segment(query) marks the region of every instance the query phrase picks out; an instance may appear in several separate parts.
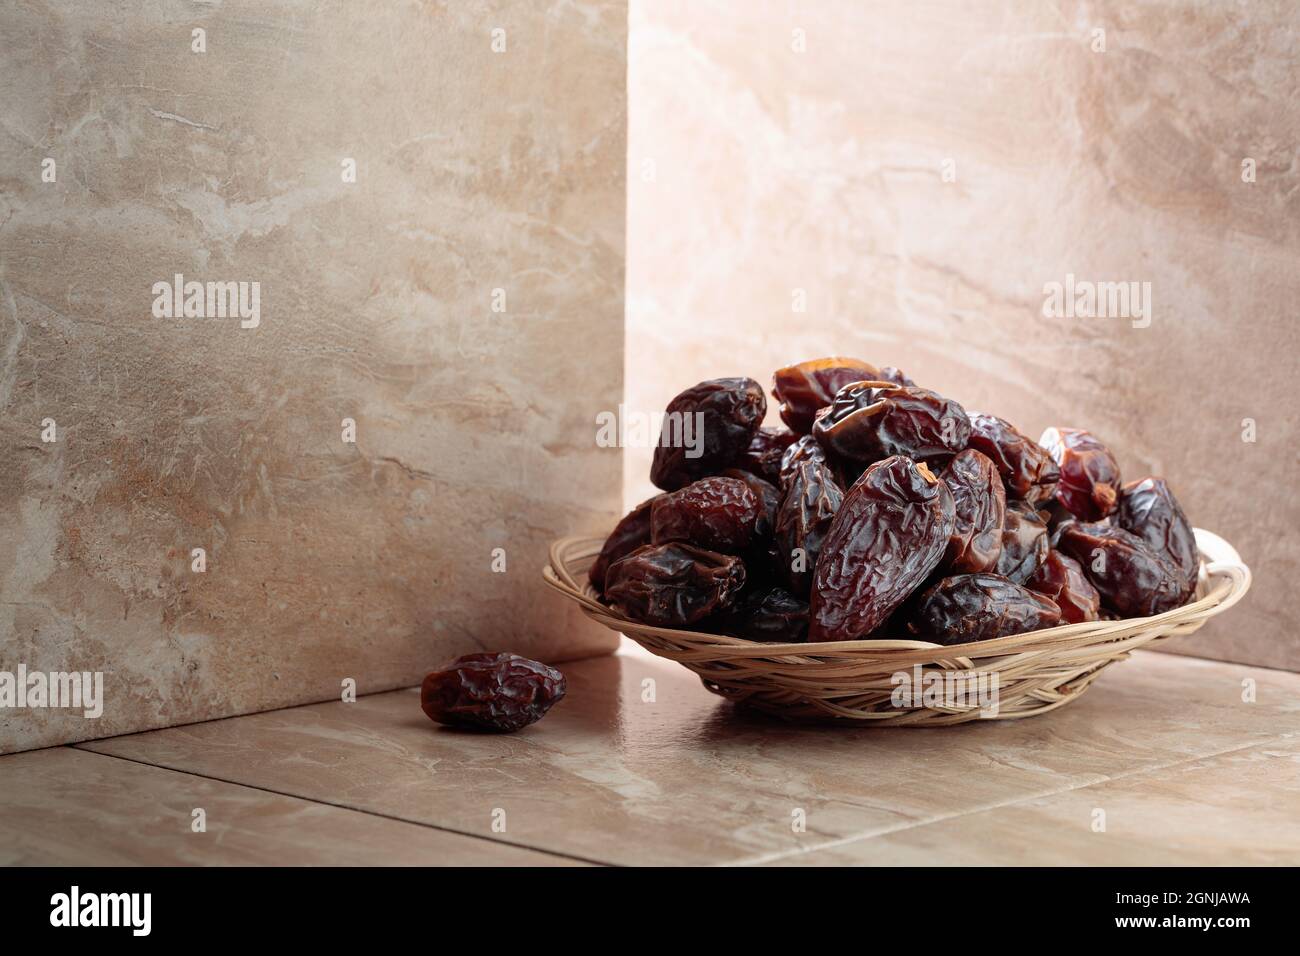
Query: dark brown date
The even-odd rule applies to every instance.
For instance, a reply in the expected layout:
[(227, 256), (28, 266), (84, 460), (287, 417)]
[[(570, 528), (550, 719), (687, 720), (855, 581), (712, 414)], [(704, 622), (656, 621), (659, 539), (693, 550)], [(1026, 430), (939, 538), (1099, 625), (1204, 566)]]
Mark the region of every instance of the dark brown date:
[(1164, 554), (1181, 572), (1185, 592), (1189, 596), (1195, 591), (1199, 573), (1200, 560), (1193, 530), (1177, 500), (1163, 478), (1150, 477), (1124, 485), (1121, 491), (1116, 518), (1119, 526), (1141, 538), (1156, 551)]
[(651, 542), (651, 506), (663, 495), (659, 495), (643, 502), (622, 518), (606, 540), (597, 558), (589, 570), (589, 579), (598, 592), (603, 591), (607, 567), (614, 561)]
[(1053, 549), (1025, 583), (1028, 588), (1054, 601), (1060, 609), (1062, 620), (1069, 623), (1099, 620), (1100, 611), (1100, 597), (1096, 589), (1088, 580), (1079, 564), (1073, 559)]
[(925, 465), (903, 456), (894, 456), (871, 465), (846, 495), (823, 541), (814, 576), (810, 610), (809, 640), (819, 642), (859, 639), (879, 627), (940, 562), (946, 548), (949, 532), (940, 492), (940, 482)]
[(1067, 522), (1058, 530), (1056, 548), (1079, 563), (1088, 579), (1099, 593), (1103, 606), (1124, 618), (1152, 616), (1179, 607), (1187, 600), (1180, 572), (1171, 562), (1140, 538), (1124, 529), (1098, 523)]
[(1005, 485), (1008, 499), (1022, 500), (1036, 507), (1050, 500), (1055, 493), (1060, 471), (1048, 452), (1000, 417), (979, 413), (970, 413), (971, 430), (968, 445), (984, 454), (996, 465)]
[(798, 435), (807, 435), (811, 430), (817, 412), (830, 404), (840, 389), (851, 382), (874, 379), (876, 375), (875, 367), (860, 360), (842, 357), (829, 357), (804, 362), (780, 369), (774, 375), (773, 395), (781, 402), (780, 413), (784, 422)]
[(992, 639), (1057, 626), (1061, 621), (1061, 611), (1053, 601), (997, 574), (977, 573), (943, 578), (928, 588), (904, 610), (906, 627), (912, 639), (927, 640), (944, 646)]
[(643, 547), (611, 564), (606, 575), (605, 598), (610, 605), (631, 619), (662, 627), (681, 627), (696, 623), (709, 615), (730, 609), (745, 582), (745, 566), (739, 558), (721, 554), (683, 543), (672, 543)]
[(945, 566), (960, 574), (990, 571), (996, 568), (1002, 549), (1002, 538), (1006, 506), (1005, 489), (1001, 478), (993, 462), (980, 452), (968, 448), (957, 454), (941, 476), (954, 501), (955, 517), (944, 561)]
[(651, 480), (657, 487), (673, 492), (695, 480), (728, 467), (747, 450), (766, 413), (766, 400), (760, 383), (748, 378), (722, 378), (703, 382), (679, 394), (669, 403), (651, 468)]
[(1117, 508), (1120, 485), (1120, 471), (1117, 461), (1108, 449), (1090, 433), (1084, 429), (1050, 428), (1041, 435), (1040, 444), (1048, 450), (1059, 469), (1060, 477), (1055, 496), (1067, 510), (1085, 522), (1094, 522), (1111, 514)]
[(964, 410), (959, 404), (928, 390), (912, 387), (881, 386), (879, 382), (856, 382), (842, 388), (829, 408), (819, 413), (813, 425), (813, 436), (826, 448), (845, 459), (869, 463), (894, 455), (902, 455), (918, 461), (940, 464), (945, 463), (966, 446), (970, 435), (970, 423)]
[(796, 475), (801, 464), (806, 461), (812, 461), (828, 464), (829, 460), (824, 449), (811, 435), (800, 436), (787, 450), (782, 457), (779, 486), (784, 492)]
[(807, 641), (808, 619), (808, 603), (779, 586), (745, 594), (733, 609), (717, 619), (718, 629), (723, 633), (757, 642), (778, 643), (801, 643)]
[(810, 594), (814, 572), (824, 538), (843, 500), (843, 493), (836, 482), (828, 465), (823, 461), (805, 461), (799, 467), (779, 510), (775, 527), (777, 548), (784, 576), (792, 592), (805, 599)]
[(736, 554), (746, 549), (755, 538), (759, 522), (763, 519), (762, 505), (755, 493), (745, 481), (727, 477), (708, 477), (695, 482), (677, 491), (660, 496), (653, 502), (651, 510), (651, 542), (657, 545), (677, 541), (687, 542), (709, 551)]
[(537, 721), (565, 696), (566, 682), (564, 675), (553, 667), (510, 653), (478, 653), (457, 658), (446, 670), (432, 672), (425, 677), (421, 689), (421, 705), (425, 714), (434, 721), (446, 725), (490, 732), (512, 732)]
[(747, 448), (734, 463), (735, 468), (752, 473), (773, 484), (779, 484), (782, 460), (786, 452), (799, 436), (785, 428), (760, 427)]
[(1046, 557), (1049, 549), (1049, 540), (1046, 523), (1040, 514), (1032, 507), (1021, 501), (1008, 501), (1005, 509), (1002, 539), (1002, 550), (997, 563), (996, 572), (1018, 584), (1024, 584)]
[(738, 469), (726, 469), (718, 476), (743, 481), (757, 497), (760, 507), (760, 515), (755, 527), (755, 538), (771, 538), (774, 532), (776, 517), (782, 501), (782, 495), (778, 488), (754, 473)]

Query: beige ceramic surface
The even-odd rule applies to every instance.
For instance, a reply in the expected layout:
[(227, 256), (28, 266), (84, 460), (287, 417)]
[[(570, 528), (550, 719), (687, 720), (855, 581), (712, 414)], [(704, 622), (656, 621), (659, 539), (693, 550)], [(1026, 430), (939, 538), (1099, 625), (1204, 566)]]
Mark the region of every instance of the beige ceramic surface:
[[(1300, 614), (1292, 596), (1300, 571), (1300, 498), (1276, 484), (1296, 460), (1300, 421), (1294, 402), (1300, 285), (1300, 73), (1294, 68), (1300, 6), (1292, 2), (1188, 3), (1181, 0), (1012, 0), (984, 5), (931, 0), (794, 4), (779, 0), (633, 0), (629, 55), (628, 404), (658, 412), (678, 390), (709, 376), (747, 374), (767, 383), (775, 367), (824, 354), (845, 354), (896, 366), (973, 408), (1006, 416), (1035, 437), (1049, 424), (1088, 426), (1116, 450), (1128, 478), (1166, 475), (1194, 523), (1232, 540), (1255, 573), (1255, 589), (1242, 605), (1177, 647), (1186, 652), (1300, 670)], [(1043, 318), (1045, 284), (1079, 280), (1151, 282), (1151, 323), (1140, 329), (1124, 318)], [(649, 450), (638, 447), (625, 458), (627, 503), (646, 497)], [(1257, 441), (1242, 442), (1244, 419), (1254, 419)], [(1254, 160), (1255, 183), (1242, 182), (1245, 160)], [(1094, 52), (1094, 29), (1105, 30), (1105, 52)]]
[[(78, 745), (95, 751), (590, 861), (632, 864), (763, 863), (814, 851), (841, 854), (860, 841), (852, 859), (872, 863), (876, 837), (895, 847), (899, 832), (998, 810), (1008, 835), (1007, 855), (1019, 850), (1025, 863), (1057, 860), (1050, 828), (1082, 825), (1052, 799), (1088, 787), (1116, 794), (1112, 836), (1149, 824), (1172, 838), (1163, 858), (1243, 862), (1230, 854), (1231, 828), (1239, 821), (1253, 861), (1300, 862), (1293, 842), (1257, 843), (1265, 826), (1290, 827), (1296, 808), (1293, 764), (1260, 764), (1248, 776), (1258, 795), (1235, 809), (1227, 796), (1240, 788), (1239, 765), (1210, 758), (1291, 748), (1300, 729), (1300, 675), (1141, 652), (1111, 668), (1079, 702), (1033, 719), (920, 730), (796, 726), (736, 713), (682, 668), (639, 653), (566, 664), (570, 695), (540, 723), (512, 736), (485, 736), (438, 728), (421, 715), (415, 690), (243, 717)], [(932, 852), (934, 861), (978, 856), (987, 839), (977, 828), (959, 831), (966, 844)], [(1243, 680), (1255, 681), (1256, 703), (1242, 702)], [(795, 811), (806, 814), (806, 830), (794, 832)], [(1192, 803), (1203, 807), (1199, 824), (1188, 819)]]
[[(0, 559), (0, 669), (105, 671), (107, 704), (98, 722), (56, 711), (0, 711), (0, 752), (339, 696), (342, 679), (355, 678), (360, 693), (412, 684), (450, 656), (491, 646), (556, 660), (613, 648), (614, 638), (547, 593), (537, 573), (554, 536), (609, 526), (619, 503), (619, 453), (594, 446), (596, 411), (615, 408), (622, 395), (626, 4), (620, 1), (378, 4), (243, 0), (214, 5), (155, 0), (133, 4), (63, 1), (0, 6)], [(260, 326), (242, 330), (236, 318), (155, 319), (153, 283), (186, 280), (260, 282)], [(191, 571), (191, 549), (206, 548), (207, 571)], [(356, 444), (343, 442), (343, 419), (356, 420)], [(42, 420), (55, 420), (57, 441), (41, 441)], [(44, 159), (55, 160), (55, 182), (41, 181)], [(346, 159), (356, 160), (356, 183), (342, 181)], [(193, 52), (194, 30), (205, 30), (206, 53)], [(505, 573), (493, 572), (495, 548), (504, 549)]]
[(1246, 747), (1176, 766), (931, 823), (861, 841), (854, 841), (774, 861), (778, 865), (941, 865), (966, 866), (1035, 865), (1154, 866), (1224, 866), (1295, 865), (1300, 859), (1300, 830), (1294, 823), (1296, 808), (1300, 806), (1300, 741), (1294, 733), (1269, 745)]
[[(246, 866), (367, 865), (564, 865), (571, 862), (562, 858), (214, 780), (64, 747), (0, 757), (4, 784), (0, 799), (0, 865), (237, 865)], [(203, 832), (195, 832), (195, 809), (203, 810)]]

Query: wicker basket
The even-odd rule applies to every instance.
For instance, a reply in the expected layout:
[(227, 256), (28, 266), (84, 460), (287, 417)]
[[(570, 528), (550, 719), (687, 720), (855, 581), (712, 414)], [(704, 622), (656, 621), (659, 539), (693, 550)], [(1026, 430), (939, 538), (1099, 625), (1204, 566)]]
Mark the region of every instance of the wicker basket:
[(1211, 617), (1238, 603), (1250, 586), (1251, 574), (1231, 545), (1215, 534), (1195, 529), (1203, 564), (1195, 600), (1180, 608), (1153, 617), (1081, 623), (949, 647), (921, 641), (864, 640), (807, 644), (771, 644), (700, 632), (654, 627), (627, 619), (601, 603), (587, 580), (587, 570), (602, 546), (603, 538), (564, 538), (552, 544), (545, 582), (580, 605), (589, 618), (628, 636), (655, 654), (681, 663), (699, 675), (705, 686), (715, 693), (758, 710), (793, 719), (843, 719), (901, 726), (943, 726), (987, 717), (1016, 718), (1040, 714), (1062, 706), (1082, 694), (1107, 665), (1127, 657), (1131, 651), (1196, 631)]

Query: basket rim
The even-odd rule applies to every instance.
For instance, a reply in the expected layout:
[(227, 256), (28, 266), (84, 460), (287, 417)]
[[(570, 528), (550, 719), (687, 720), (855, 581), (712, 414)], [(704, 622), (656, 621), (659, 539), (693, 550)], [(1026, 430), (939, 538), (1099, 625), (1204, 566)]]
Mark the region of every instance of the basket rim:
[[(641, 643), (641, 635), (652, 636), (695, 650), (701, 661), (752, 657), (783, 658), (783, 664), (814, 663), (819, 657), (835, 660), (887, 657), (927, 658), (967, 669), (975, 666), (970, 658), (1000, 657), (1003, 666), (1012, 658), (1066, 650), (1103, 641), (1113, 634), (1115, 642), (1130, 640), (1135, 644), (1145, 644), (1184, 624), (1193, 629), (1238, 603), (1251, 587), (1252, 573), (1232, 545), (1215, 533), (1195, 527), (1194, 532), (1202, 560), (1197, 599), (1175, 609), (1150, 617), (1082, 622), (965, 644), (945, 645), (927, 641), (862, 639), (836, 642), (762, 643), (728, 635), (655, 626), (627, 618), (598, 600), (584, 574), (604, 544), (605, 536), (567, 536), (552, 542), (542, 575), (547, 584), (578, 604), (586, 616)], [(1135, 626), (1143, 630), (1141, 635), (1133, 636)]]

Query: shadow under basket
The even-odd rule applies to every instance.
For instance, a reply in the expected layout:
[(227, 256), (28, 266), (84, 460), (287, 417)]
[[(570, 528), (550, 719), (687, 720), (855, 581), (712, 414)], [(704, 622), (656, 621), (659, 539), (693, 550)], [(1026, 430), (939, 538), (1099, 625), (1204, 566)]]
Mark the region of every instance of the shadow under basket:
[(790, 719), (836, 719), (899, 726), (941, 726), (989, 717), (1016, 718), (1045, 713), (1078, 698), (1107, 665), (1128, 657), (1131, 651), (1197, 631), (1207, 620), (1236, 604), (1250, 588), (1251, 574), (1231, 545), (1211, 532), (1194, 529), (1202, 563), (1195, 599), (1182, 607), (1153, 617), (1072, 624), (979, 642), (947, 646), (922, 641), (872, 640), (790, 644), (760, 643), (725, 635), (657, 627), (630, 620), (600, 602), (586, 575), (605, 539), (571, 536), (554, 542), (543, 575), (548, 584), (578, 604), (589, 618), (632, 639), (656, 655), (678, 662), (695, 672), (709, 690), (745, 706)]

